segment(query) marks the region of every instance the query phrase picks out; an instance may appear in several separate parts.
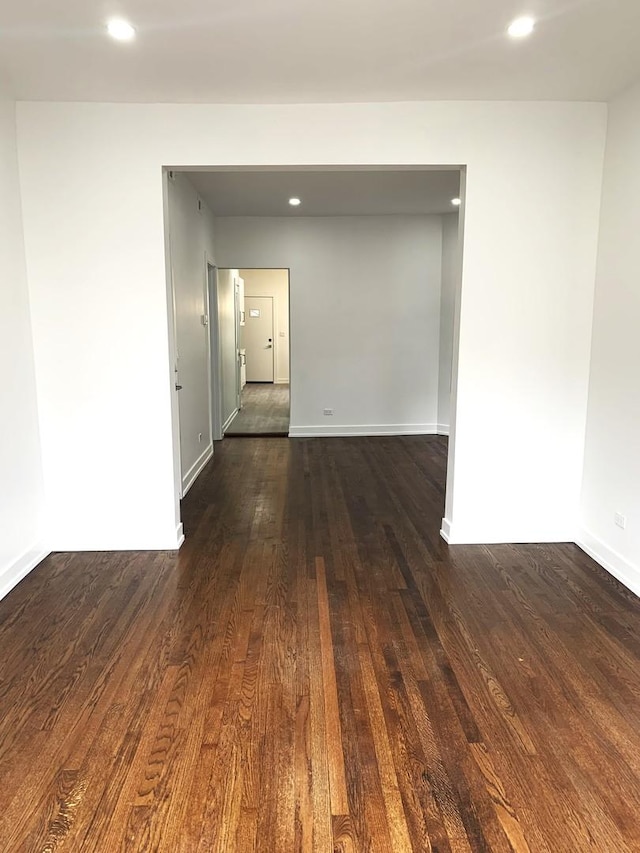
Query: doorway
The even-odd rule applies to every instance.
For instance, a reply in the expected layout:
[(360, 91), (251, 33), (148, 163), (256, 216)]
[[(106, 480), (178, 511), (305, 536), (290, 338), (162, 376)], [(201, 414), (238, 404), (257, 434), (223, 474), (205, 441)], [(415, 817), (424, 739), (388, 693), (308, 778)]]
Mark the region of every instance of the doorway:
[[(446, 502), (441, 535), (449, 536), (455, 439), (457, 358), (466, 169), (456, 166), (373, 167), (276, 168), (182, 168), (198, 195), (196, 209), (209, 221), (207, 231), (216, 234), (217, 288), (223, 435), (285, 435), (295, 439), (322, 436), (426, 436), (442, 449), (442, 458), (448, 458)], [(294, 404), (289, 422), (289, 379), (280, 373), (282, 353), (289, 357), (289, 320), (281, 327), (275, 298), (272, 304), (273, 330), (262, 342), (268, 372), (247, 373), (245, 282), (247, 297), (272, 297), (269, 287), (255, 288), (251, 277), (284, 272), (288, 289), (289, 274), (279, 265), (291, 263), (296, 281)], [(304, 212), (283, 207), (294, 192), (305, 199)], [(285, 406), (284, 423), (274, 424), (270, 407)], [(268, 310), (258, 307), (251, 320), (260, 320)], [(275, 391), (286, 392), (285, 401), (276, 399)]]
[(246, 269), (237, 271), (242, 282), (241, 303), (238, 307), (239, 327), (240, 400), (238, 413), (224, 432), (229, 436), (288, 436), (290, 416), (289, 288), (289, 269)]

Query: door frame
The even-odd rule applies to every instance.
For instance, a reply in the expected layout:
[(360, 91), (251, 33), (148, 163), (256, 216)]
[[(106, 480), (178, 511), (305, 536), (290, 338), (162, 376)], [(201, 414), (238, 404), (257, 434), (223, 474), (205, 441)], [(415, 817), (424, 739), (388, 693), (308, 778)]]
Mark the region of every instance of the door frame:
[(222, 399), (221, 352), (219, 324), (218, 293), (218, 268), (205, 252), (206, 287), (209, 324), (208, 344), (209, 348), (208, 361), (210, 413), (210, 421), (212, 441), (222, 440)]
[(176, 519), (178, 523), (179, 539), (183, 540), (182, 526), (180, 522), (180, 501), (183, 497), (182, 480), (182, 461), (180, 431), (180, 412), (178, 382), (179, 373), (178, 364), (178, 342), (176, 302), (174, 272), (171, 248), (171, 224), (169, 196), (169, 182), (173, 180), (173, 172), (163, 169), (162, 177), (163, 195), (165, 265), (167, 282), (167, 305), (169, 321), (170, 400), (171, 404), (173, 457), (174, 492), (176, 512)]
[(236, 398), (236, 409), (238, 413), (242, 407), (242, 389), (241, 376), (240, 353), (241, 334), (240, 331), (241, 327), (240, 294), (240, 279), (242, 278), (238, 269), (238, 274), (233, 278), (234, 290), (234, 318), (235, 348)]

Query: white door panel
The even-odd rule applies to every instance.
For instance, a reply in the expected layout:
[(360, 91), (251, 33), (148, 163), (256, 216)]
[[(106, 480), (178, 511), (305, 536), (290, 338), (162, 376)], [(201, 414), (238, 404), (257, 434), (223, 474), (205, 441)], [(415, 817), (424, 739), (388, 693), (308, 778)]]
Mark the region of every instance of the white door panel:
[(246, 378), (248, 382), (274, 382), (273, 309), (273, 297), (253, 297), (245, 295), (245, 325), (243, 329), (243, 342), (246, 353)]

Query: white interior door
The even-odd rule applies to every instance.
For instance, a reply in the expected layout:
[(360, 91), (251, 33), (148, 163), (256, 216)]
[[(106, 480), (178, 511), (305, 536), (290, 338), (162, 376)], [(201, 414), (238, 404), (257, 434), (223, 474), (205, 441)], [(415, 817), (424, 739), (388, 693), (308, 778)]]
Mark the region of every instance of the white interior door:
[(254, 297), (245, 295), (245, 325), (243, 331), (243, 341), (246, 352), (246, 376), (247, 382), (261, 382), (274, 383), (273, 308), (273, 297)]

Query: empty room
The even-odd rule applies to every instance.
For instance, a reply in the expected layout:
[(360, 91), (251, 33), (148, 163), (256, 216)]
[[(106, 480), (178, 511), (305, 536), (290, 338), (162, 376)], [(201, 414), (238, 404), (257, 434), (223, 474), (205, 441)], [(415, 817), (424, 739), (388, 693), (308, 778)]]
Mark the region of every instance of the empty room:
[(0, 843), (2, 851), (248, 851), (632, 853), (640, 848), (640, 342), (636, 331), (640, 317), (640, 8), (636, 2), (440, 4), (324, 4), (124, 3), (110, 9), (92, 2), (48, 5), (28, 1), (0, 11), (0, 346), (5, 367), (0, 420)]

